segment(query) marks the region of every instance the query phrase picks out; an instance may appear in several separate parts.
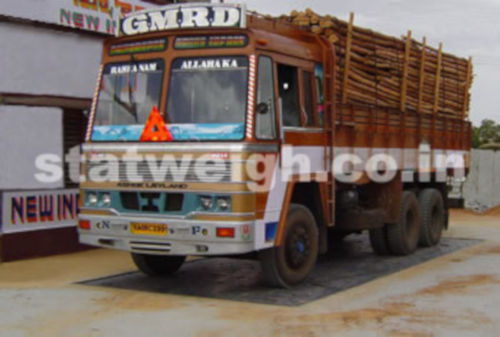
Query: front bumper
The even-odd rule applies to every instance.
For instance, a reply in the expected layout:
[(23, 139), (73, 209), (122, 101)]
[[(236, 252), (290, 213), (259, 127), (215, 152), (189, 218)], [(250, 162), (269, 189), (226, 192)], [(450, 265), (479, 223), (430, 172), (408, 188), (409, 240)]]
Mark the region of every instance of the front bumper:
[[(159, 217), (104, 216), (96, 216), (88, 214), (80, 214), (79, 219), (90, 222), (90, 229), (79, 229), (79, 239), (81, 243), (94, 246), (145, 254), (160, 255), (234, 255), (247, 253), (254, 250), (254, 221), (240, 221), (223, 222), (188, 220)], [(167, 233), (161, 235), (139, 234), (132, 233), (131, 228), (132, 223), (167, 225)], [(234, 228), (234, 237), (226, 238), (216, 237), (216, 227)]]

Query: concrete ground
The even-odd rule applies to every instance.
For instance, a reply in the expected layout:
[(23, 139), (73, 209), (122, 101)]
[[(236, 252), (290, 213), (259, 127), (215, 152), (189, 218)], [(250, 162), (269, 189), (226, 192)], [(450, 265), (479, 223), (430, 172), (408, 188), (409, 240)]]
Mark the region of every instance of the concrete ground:
[(162, 294), (106, 287), (86, 286), (76, 282), (133, 271), (135, 269), (127, 253), (104, 250), (94, 250), (81, 253), (0, 264), (0, 337), (35, 336), (57, 337), (62, 336), (198, 336), (202, 337), (237, 336), (388, 336), (392, 337), (415, 336), (497, 336), (500, 329), (500, 208), (479, 216), (466, 211), (453, 211), (451, 228), (446, 232), (446, 237), (483, 239), (480, 243), (306, 304), (292, 307), (248, 303), (188, 296)]

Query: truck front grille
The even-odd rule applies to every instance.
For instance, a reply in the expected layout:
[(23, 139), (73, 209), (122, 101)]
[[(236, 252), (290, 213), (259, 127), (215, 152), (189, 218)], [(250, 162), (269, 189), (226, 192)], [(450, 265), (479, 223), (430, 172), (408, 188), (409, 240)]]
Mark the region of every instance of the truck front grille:
[(165, 211), (181, 211), (184, 197), (185, 196), (181, 193), (167, 193), (165, 205)]
[[(153, 212), (157, 213), (162, 212), (177, 212), (182, 211), (183, 206), (184, 196), (182, 193), (158, 192), (133, 192), (123, 191), (119, 192), (121, 205), (123, 209), (130, 211), (136, 211)], [(162, 200), (165, 202), (158, 202)]]
[(120, 196), (121, 204), (124, 209), (131, 210), (139, 210), (139, 203), (138, 194), (135, 192), (120, 192)]

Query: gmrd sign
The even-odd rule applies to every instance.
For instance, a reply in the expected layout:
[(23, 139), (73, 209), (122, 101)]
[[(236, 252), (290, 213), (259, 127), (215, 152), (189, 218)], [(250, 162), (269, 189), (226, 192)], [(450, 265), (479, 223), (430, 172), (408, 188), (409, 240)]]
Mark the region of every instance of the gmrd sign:
[(203, 5), (195, 4), (189, 5), (176, 5), (166, 6), (158, 9), (154, 9), (132, 13), (120, 21), (120, 31), (122, 35), (133, 35), (165, 30), (195, 28), (221, 28), (236, 27), (245, 28), (246, 24), (246, 8), (242, 5), (220, 4)]

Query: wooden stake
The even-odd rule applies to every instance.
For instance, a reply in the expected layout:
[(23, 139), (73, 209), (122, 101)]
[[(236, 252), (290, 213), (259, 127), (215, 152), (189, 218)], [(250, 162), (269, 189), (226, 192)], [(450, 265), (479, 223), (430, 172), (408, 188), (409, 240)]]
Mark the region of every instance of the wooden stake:
[[(341, 104), (360, 102), (403, 111), (414, 110), (422, 114), (443, 115), (460, 119), (467, 114), (470, 98), (465, 96), (473, 80), (472, 65), (468, 72), (468, 61), (443, 52), (442, 47), (433, 48), (414, 40), (408, 37), (406, 41), (392, 37), (353, 25), (354, 15), (350, 14), (350, 20), (346, 22), (329, 16), (320, 16), (309, 10), (304, 12), (293, 12), (291, 16), (285, 16), (279, 19), (281, 22), (299, 26), (304, 30), (312, 31), (328, 39), (331, 43), (335, 43), (341, 71), (335, 73), (335, 79), (339, 85), (339, 100)], [(469, 75), (468, 87), (464, 89), (464, 83)]]
[(434, 114), (438, 114), (439, 100), (439, 89), (441, 73), (442, 59), (442, 43), (439, 44), (437, 63), (437, 66), (435, 82), (434, 99), (434, 105), (433, 110)]
[(417, 110), (418, 113), (421, 113), (422, 101), (424, 88), (425, 72), (425, 67), (426, 45), (426, 37), (423, 38), (422, 47), (421, 58), (420, 63), (419, 82)]
[(463, 109), (462, 114), (462, 119), (466, 119), (468, 110), (469, 92), (469, 88), (472, 76), (472, 57), (469, 57), (467, 69), (466, 80), (464, 91)]
[(350, 15), (347, 36), (346, 47), (345, 64), (343, 80), (342, 87), (342, 101), (341, 99), (342, 104), (348, 103), (347, 102), (347, 87), (349, 76), (349, 71), (351, 55), (352, 37), (354, 14), (355, 13), (351, 12)]
[(407, 83), (408, 71), (410, 54), (411, 42), (411, 31), (409, 30), (407, 34), (406, 41), (404, 60), (403, 74), (402, 79), (401, 86), (400, 107), (401, 112), (406, 110), (406, 99)]

